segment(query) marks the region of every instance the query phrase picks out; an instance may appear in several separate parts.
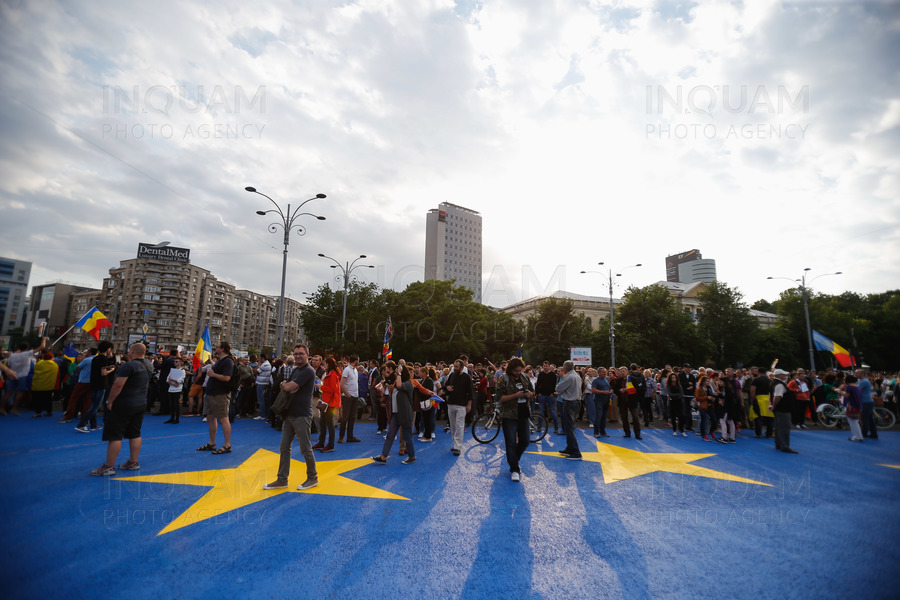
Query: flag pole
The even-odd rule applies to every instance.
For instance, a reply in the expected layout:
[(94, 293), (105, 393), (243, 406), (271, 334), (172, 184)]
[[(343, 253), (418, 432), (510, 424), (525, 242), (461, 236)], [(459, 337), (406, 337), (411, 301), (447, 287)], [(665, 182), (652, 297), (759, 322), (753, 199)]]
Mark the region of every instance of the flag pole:
[(76, 325), (72, 325), (72, 326), (51, 344), (50, 347), (51, 349), (57, 343), (65, 337), (71, 330), (75, 328)]

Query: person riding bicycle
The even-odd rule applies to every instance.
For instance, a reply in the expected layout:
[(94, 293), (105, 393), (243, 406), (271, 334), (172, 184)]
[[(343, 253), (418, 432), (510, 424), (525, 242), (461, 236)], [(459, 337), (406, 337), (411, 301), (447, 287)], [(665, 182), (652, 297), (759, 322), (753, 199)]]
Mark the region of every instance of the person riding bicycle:
[(511, 359), (507, 365), (506, 373), (500, 377), (497, 383), (496, 399), (499, 399), (501, 423), (506, 447), (507, 461), (509, 465), (512, 481), (520, 481), (521, 475), (519, 460), (527, 448), (530, 436), (530, 409), (531, 401), (534, 397), (534, 390), (530, 381), (523, 373), (525, 366), (521, 358), (516, 357)]

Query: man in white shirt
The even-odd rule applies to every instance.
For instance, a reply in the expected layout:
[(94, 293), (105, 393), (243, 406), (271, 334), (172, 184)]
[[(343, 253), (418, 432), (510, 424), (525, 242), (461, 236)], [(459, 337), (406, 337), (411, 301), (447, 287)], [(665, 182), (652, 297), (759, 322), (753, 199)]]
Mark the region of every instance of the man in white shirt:
[(272, 367), (270, 361), (263, 356), (262, 361), (257, 367), (256, 376), (256, 390), (258, 406), (258, 415), (254, 420), (268, 420), (269, 418), (267, 403), (267, 399), (269, 388), (272, 383)]
[(344, 369), (340, 380), (341, 392), (342, 396), (341, 401), (341, 419), (338, 439), (338, 443), (344, 443), (345, 430), (347, 435), (346, 442), (360, 442), (360, 440), (354, 437), (353, 432), (356, 416), (358, 404), (358, 373), (357, 368), (359, 361), (358, 355), (352, 353), (348, 360), (348, 364)]
[(2, 407), (0, 405), (0, 414), (6, 415), (9, 401), (12, 396), (13, 404), (11, 414), (19, 416), (18, 408), (31, 389), (31, 379), (29, 375), (35, 361), (35, 355), (43, 351), (47, 344), (47, 338), (43, 338), (41, 346), (33, 351), (28, 343), (22, 342), (16, 351), (8, 358), (7, 363), (8, 368), (16, 372), (17, 378), (6, 378)]

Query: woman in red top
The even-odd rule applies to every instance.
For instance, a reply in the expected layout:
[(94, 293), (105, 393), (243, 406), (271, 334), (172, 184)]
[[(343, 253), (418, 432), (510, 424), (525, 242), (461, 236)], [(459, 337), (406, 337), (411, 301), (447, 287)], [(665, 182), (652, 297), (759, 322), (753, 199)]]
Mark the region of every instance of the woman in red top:
[[(335, 359), (329, 356), (325, 362), (326, 370), (321, 387), (322, 395), (322, 401), (327, 405), (327, 409), (321, 412), (319, 442), (311, 448), (325, 452), (333, 452), (335, 431), (334, 424), (334, 415), (341, 405), (340, 379)], [(327, 444), (325, 444), (327, 434)]]

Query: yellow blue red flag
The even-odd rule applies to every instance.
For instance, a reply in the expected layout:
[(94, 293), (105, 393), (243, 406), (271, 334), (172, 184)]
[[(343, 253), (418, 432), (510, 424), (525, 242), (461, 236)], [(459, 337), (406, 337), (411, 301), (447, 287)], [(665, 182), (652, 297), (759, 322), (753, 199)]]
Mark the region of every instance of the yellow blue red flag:
[(106, 316), (101, 313), (96, 307), (93, 307), (74, 325), (81, 328), (98, 341), (99, 341), (99, 332), (102, 328), (109, 327), (113, 325)]

